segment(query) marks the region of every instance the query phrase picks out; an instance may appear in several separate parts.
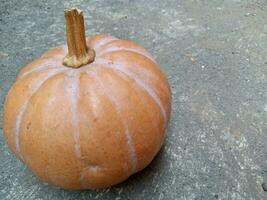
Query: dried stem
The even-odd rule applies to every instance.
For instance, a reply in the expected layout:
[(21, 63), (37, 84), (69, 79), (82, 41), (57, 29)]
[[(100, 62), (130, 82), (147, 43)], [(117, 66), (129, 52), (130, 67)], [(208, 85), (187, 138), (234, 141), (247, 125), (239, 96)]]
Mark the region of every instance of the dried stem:
[(63, 64), (69, 67), (77, 68), (82, 66), (83, 65), (93, 62), (95, 57), (95, 53), (93, 49), (88, 48), (86, 45), (86, 39), (85, 34), (84, 21), (83, 12), (80, 10), (76, 8), (71, 8), (66, 10), (65, 9), (64, 15), (65, 13), (66, 26), (67, 40), (68, 50), (68, 54), (64, 57), (63, 62)]

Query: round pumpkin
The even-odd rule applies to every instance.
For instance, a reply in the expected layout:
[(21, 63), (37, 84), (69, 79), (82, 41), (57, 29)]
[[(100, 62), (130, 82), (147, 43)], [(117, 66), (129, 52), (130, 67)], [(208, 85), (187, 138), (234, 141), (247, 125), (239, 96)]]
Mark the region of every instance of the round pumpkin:
[(171, 96), (169, 84), (164, 75), (150, 54), (142, 47), (130, 41), (118, 39), (108, 35), (99, 35), (85, 39), (82, 12), (76, 9), (70, 9), (65, 12), (67, 24), (67, 34), (68, 46), (63, 46), (49, 50), (36, 60), (22, 68), (6, 98), (4, 110), (4, 133), (11, 149), (38, 177), (47, 182), (67, 189), (100, 188), (110, 186), (124, 181), (131, 175), (145, 168), (152, 160), (160, 149), (164, 139), (164, 132), (170, 115), (171, 103)]

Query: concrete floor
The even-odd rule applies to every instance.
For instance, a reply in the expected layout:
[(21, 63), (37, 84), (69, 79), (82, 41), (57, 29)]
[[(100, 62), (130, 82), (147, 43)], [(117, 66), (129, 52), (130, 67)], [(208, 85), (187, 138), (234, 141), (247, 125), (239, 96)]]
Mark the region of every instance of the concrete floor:
[(50, 186), (41, 182), (10, 153), (0, 129), (0, 200), (61, 200), (110, 199), (115, 200), (138, 199), (174, 199), (189, 200), (230, 199), (234, 200), (253, 199), (267, 199), (267, 192), (263, 191), (262, 184), (267, 181), (267, 14), (267, 0), (164, 0), (139, 0), (87, 1), (79, 0), (59, 3), (53, 0), (32, 1), (28, 0), (0, 1), (0, 88), (1, 116), (5, 95), (12, 84), (20, 68), (49, 48), (65, 43), (65, 35), (63, 9), (71, 5), (77, 6), (85, 11), (87, 34), (108, 33), (121, 38), (131, 39), (143, 45), (152, 53), (167, 75), (172, 87), (173, 99), (173, 110), (165, 144), (160, 153), (148, 168), (119, 185), (108, 189), (96, 191), (67, 191)]

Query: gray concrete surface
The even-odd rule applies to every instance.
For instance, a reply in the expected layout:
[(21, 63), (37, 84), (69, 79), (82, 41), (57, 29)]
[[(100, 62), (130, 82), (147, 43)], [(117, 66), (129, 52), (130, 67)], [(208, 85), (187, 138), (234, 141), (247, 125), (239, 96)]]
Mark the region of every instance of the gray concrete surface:
[(267, 181), (267, 0), (163, 0), (141, 0), (85, 1), (81, 0), (67, 1), (44, 0), (40, 1), (22, 0), (0, 1), (0, 89), (1, 115), (5, 96), (20, 68), (49, 48), (65, 43), (63, 9), (71, 5), (78, 6), (86, 12), (86, 27), (88, 36), (98, 33), (109, 33), (117, 37), (131, 39), (145, 46), (155, 57), (167, 75), (172, 87), (173, 97), (173, 111), (164, 146), (157, 157), (148, 168), (119, 185), (108, 189), (96, 191), (68, 191), (53, 187), (41, 182), (11, 154), (4, 139), (1, 128), (0, 139), (0, 200), (65, 200), (107, 199), (118, 200), (143, 199), (194, 200), (225, 199), (242, 200), (267, 199), (267, 192), (263, 191), (262, 184)]

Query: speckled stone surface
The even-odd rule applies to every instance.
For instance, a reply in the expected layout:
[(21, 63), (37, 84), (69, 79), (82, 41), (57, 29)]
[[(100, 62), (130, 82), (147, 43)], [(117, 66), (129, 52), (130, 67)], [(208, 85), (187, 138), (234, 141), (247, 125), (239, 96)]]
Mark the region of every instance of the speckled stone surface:
[(267, 18), (267, 0), (226, 0), (222, 1), (194, 0), (137, 0), (89, 1), (19, 0), (0, 1), (0, 112), (2, 117), (4, 98), (12, 84), (20, 68), (52, 47), (65, 43), (65, 35), (63, 9), (69, 6), (77, 6), (85, 11), (86, 27), (88, 36), (98, 33), (109, 33), (120, 38), (131, 39), (141, 44), (151, 52), (166, 73), (172, 87), (173, 99), (173, 110), (164, 146), (152, 164), (140, 173), (131, 177), (125, 182), (117, 186), (103, 190), (93, 191), (68, 191), (53, 187), (41, 182), (19, 161), (12, 154), (8, 148), (2, 133), (2, 121), (0, 127), (0, 200), (75, 200), (98, 199), (127, 200), (131, 199), (188, 200), (231, 199), (235, 200), (252, 199), (267, 199), (267, 194), (262, 187), (267, 181)]

